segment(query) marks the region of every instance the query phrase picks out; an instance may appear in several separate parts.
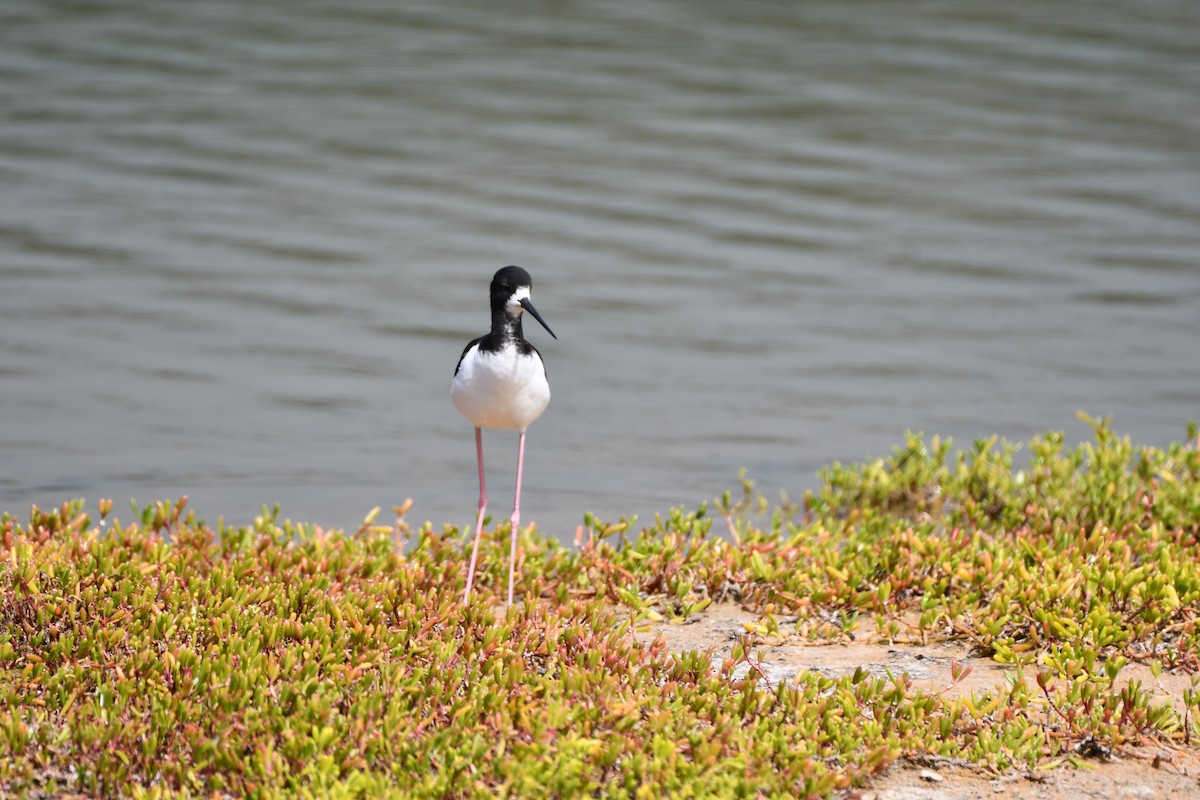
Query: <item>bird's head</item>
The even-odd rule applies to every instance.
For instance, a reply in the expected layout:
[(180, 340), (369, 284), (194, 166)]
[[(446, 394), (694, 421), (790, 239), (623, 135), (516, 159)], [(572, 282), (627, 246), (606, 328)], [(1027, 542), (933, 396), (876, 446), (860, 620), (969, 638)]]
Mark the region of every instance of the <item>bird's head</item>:
[(492, 310), (503, 309), (509, 316), (518, 317), (527, 310), (553, 337), (557, 338), (544, 320), (534, 307), (530, 299), (531, 295), (532, 279), (527, 271), (517, 266), (507, 266), (496, 273), (492, 281), (490, 290)]

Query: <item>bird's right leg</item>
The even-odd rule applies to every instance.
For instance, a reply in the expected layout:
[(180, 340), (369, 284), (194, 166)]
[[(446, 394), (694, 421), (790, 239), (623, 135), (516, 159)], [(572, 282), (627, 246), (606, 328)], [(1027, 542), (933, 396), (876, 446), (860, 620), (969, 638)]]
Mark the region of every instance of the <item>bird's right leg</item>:
[(469, 601), (478, 554), (487, 501), (483, 459), (482, 438), (481, 428), (477, 426), (475, 430), (476, 436), (480, 491), (476, 531), (464, 596), (464, 604)]

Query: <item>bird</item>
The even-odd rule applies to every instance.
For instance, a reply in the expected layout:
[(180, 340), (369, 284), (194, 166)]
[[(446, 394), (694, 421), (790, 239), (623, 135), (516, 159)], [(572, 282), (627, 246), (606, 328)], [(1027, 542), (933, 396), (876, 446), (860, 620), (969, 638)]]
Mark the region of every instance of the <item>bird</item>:
[(550, 390), (544, 363), (538, 350), (523, 337), (522, 317), (527, 311), (553, 338), (558, 339), (531, 302), (532, 278), (526, 270), (518, 266), (506, 266), (495, 273), (490, 285), (491, 332), (469, 342), (459, 358), (451, 385), (451, 400), (456, 409), (475, 426), (480, 491), (475, 535), (463, 602), (469, 603), (487, 502), (482, 440), (482, 428), (513, 429), (519, 431), (515, 497), (511, 521), (511, 536), (508, 605), (513, 604), (517, 541), (520, 517), (521, 485), (527, 427), (544, 412), (550, 402)]

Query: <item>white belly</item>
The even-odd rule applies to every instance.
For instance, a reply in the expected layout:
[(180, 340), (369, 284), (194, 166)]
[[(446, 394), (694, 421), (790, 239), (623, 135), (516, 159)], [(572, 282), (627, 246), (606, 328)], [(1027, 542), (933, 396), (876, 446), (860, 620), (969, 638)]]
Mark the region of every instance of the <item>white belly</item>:
[(550, 392), (542, 361), (536, 353), (529, 356), (520, 356), (515, 346), (509, 346), (497, 353), (480, 352), (477, 344), (466, 353), (451, 385), (451, 399), (456, 409), (478, 427), (524, 429), (542, 414), (550, 401)]

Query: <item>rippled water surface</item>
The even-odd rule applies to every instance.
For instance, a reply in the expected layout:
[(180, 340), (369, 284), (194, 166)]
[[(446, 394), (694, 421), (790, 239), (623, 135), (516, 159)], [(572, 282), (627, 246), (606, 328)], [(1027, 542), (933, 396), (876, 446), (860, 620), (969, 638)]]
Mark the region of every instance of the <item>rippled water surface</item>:
[[(282, 502), (284, 515), (340, 527), (411, 495), (417, 520), (470, 523), (477, 492), (472, 429), (448, 403), (449, 381), (462, 346), (487, 328), (487, 283), (497, 267), (516, 262), (533, 273), (535, 302), (560, 339), (526, 328), (546, 359), (555, 399), (529, 433), (524, 516), (568, 539), (585, 509), (610, 517), (699, 502), (733, 486), (740, 466), (770, 490), (810, 487), (821, 464), (882, 454), (910, 427), (967, 439), (992, 432), (1018, 439), (1054, 427), (1083, 438), (1075, 410), (1115, 415), (1117, 428), (1148, 444), (1177, 440), (1200, 411), (1200, 22), (1193, 0), (965, 4), (952, 2), (613, 2), (604, 4), (384, 2), (68, 2), (5, 0), (0, 22), (0, 507), (19, 512), (74, 496), (149, 499), (189, 494), (202, 517), (247, 521), (263, 503)], [(485, 433), (493, 511), (505, 517), (515, 463), (515, 433)]]

